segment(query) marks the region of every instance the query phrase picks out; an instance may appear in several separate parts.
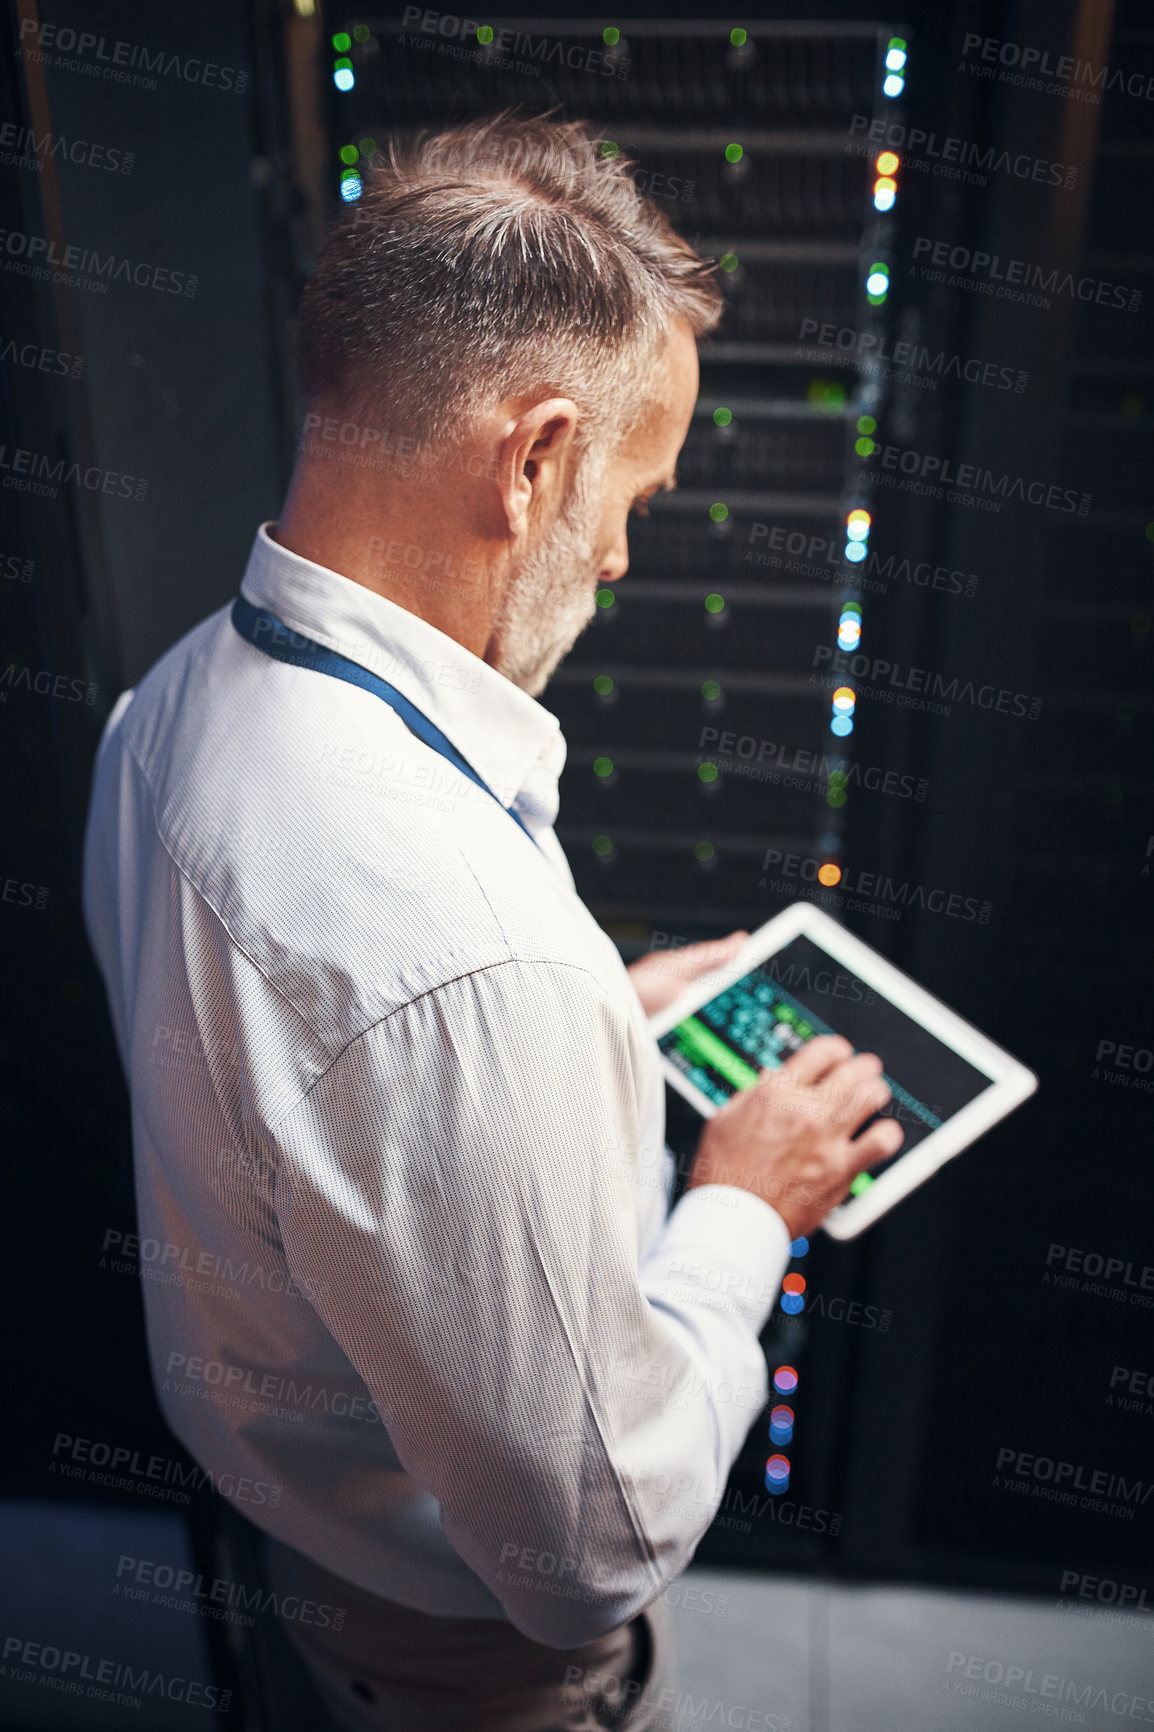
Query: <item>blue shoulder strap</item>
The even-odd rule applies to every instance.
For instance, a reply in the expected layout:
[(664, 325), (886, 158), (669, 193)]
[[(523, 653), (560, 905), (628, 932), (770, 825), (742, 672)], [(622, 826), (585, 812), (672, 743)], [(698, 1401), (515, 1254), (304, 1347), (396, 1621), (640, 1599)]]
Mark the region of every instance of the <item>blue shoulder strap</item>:
[[(501, 804), (491, 789), (437, 727), (421, 711), (389, 683), (353, 661), (288, 628), (273, 612), (252, 605), (243, 595), (238, 595), (230, 612), (233, 625), (242, 637), (273, 659), (335, 677), (372, 693), (392, 708), (415, 736), (453, 765), (465, 777)], [(510, 807), (502, 808), (537, 846), (521, 817)]]

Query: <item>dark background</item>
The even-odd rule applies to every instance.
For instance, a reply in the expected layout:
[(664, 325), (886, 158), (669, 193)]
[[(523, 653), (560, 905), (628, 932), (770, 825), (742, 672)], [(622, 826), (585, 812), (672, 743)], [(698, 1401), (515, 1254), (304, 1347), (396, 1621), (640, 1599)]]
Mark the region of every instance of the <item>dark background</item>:
[[(570, 740), (559, 827), (582, 894), (627, 955), (757, 925), (813, 884), (818, 862), (890, 883), (839, 905), (848, 925), (1039, 1073), (1040, 1094), (853, 1245), (817, 1239), (804, 1259), (808, 1306), (767, 1331), (767, 1351), (800, 1371), (790, 1499), (826, 1515), (801, 1532), (764, 1493), (765, 1420), (755, 1425), (702, 1560), (1056, 1594), (1063, 1569), (1152, 1586), (1154, 1414), (1108, 1404), (1111, 1368), (1154, 1369), (1151, 1310), (1124, 1297), (1053, 1285), (1055, 1245), (1129, 1263), (1133, 1281), (1154, 1258), (1150, 1140), (1152, 776), (1139, 748), (1150, 726), (1151, 397), (1154, 380), (1153, 104), (1148, 96), (1109, 89), (1096, 104), (978, 76), (967, 32), (1071, 55), (1154, 84), (1154, 22), (1137, 0), (1008, 4), (764, 7), (756, 21), (635, 5), (620, 24), (631, 75), (524, 76), (400, 44), (401, 16), (265, 4), (8, 6), (3, 121), (134, 152), (130, 174), (57, 160), (3, 169), (3, 228), (196, 277), (193, 295), (112, 280), (104, 293), (29, 279), (0, 249), (4, 340), (84, 357), (78, 379), (6, 359), (0, 377), (2, 444), (148, 481), (143, 499), (63, 484), (48, 498), (0, 485), (1, 926), (6, 980), (0, 1107), (7, 1161), (10, 1394), (4, 1496), (21, 1507), (124, 1499), (52, 1476), (52, 1441), (62, 1432), (180, 1453), (155, 1410), (144, 1364), (139, 1283), (100, 1264), (109, 1235), (133, 1230), (132, 1172), (125, 1093), (79, 909), (79, 857), (91, 760), (110, 706), (179, 635), (235, 593), (256, 524), (277, 514), (296, 442), (292, 315), (324, 229), (340, 205), (340, 147), (402, 127), (524, 104), (591, 118), (646, 170), (694, 187), (663, 206), (705, 252), (735, 254), (725, 324), (703, 354), (701, 404), (682, 459), (680, 491), (632, 535), (633, 567), (545, 694)], [(1040, 699), (1034, 718), (958, 702), (939, 717), (881, 700), (886, 678), (860, 681), (852, 736), (830, 736), (830, 691), (811, 683), (816, 649), (835, 642), (839, 605), (859, 594), (863, 654)], [(874, 441), (1090, 496), (1086, 515), (1004, 499), (996, 513), (879, 484), (877, 461), (854, 450), (863, 413), (878, 421)], [(20, 57), (39, 19), (245, 72), (243, 92), (162, 74), (151, 91)], [(1126, 287), (1127, 306), (1096, 305), (1056, 288), (1043, 308), (913, 273), (917, 236)], [(942, 376), (934, 389), (868, 373), (842, 351), (798, 357), (807, 318), (1028, 374), (1022, 394)], [(896, 772), (924, 798), (827, 781), (802, 790), (755, 779), (700, 745), (705, 727)], [(1131, 1520), (1009, 1492), (992, 1482), (1004, 1448), (1142, 1481)], [(846, 510), (866, 505), (884, 593), (856, 591), (849, 566), (809, 574), (747, 560), (754, 523), (842, 542)], [(893, 212), (873, 209), (873, 158), (846, 153), (855, 114), (933, 132), (938, 144), (901, 156)], [(1077, 168), (1072, 189), (993, 169), (981, 185), (932, 173), (945, 136)], [(564, 23), (505, 5), (523, 33), (599, 49), (606, 19), (573, 4)], [(908, 41), (905, 91), (882, 97), (880, 59), (893, 35)], [(91, 703), (29, 690), (22, 668), (92, 684)], [(334, 89), (332, 34), (357, 25), (352, 92)], [(918, 586), (918, 562), (978, 577), (971, 596)], [(671, 1096), (670, 1140), (684, 1152), (697, 1134), (691, 1113)], [(867, 305), (864, 277), (878, 259), (890, 267), (885, 302)], [(955, 897), (953, 915), (925, 906), (932, 888)], [(1134, 1052), (1123, 1065), (1098, 1056), (1105, 1041)], [(765, 868), (769, 850), (800, 864)]]

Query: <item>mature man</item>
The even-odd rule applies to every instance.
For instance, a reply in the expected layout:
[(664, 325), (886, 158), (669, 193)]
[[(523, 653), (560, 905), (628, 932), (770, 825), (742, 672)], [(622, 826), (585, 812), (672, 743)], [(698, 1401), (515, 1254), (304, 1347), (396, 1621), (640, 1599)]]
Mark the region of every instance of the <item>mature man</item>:
[(648, 964), (629, 972), (581, 903), (553, 828), (565, 743), (535, 696), (593, 613), (595, 590), (627, 570), (626, 518), (672, 481), (697, 389), (696, 341), (719, 317), (711, 272), (579, 126), (502, 120), (460, 127), (389, 158), (323, 254), (300, 313), (306, 433), (282, 520), (259, 530), (237, 600), (183, 638), (114, 709), (100, 751), (86, 849), (86, 911), (132, 1093), (140, 1233), (180, 1249), (179, 1278), (145, 1288), (153, 1377), (173, 1431), (264, 1534), (273, 1584), (343, 1616), (288, 1623), (339, 1725), (510, 1730), (647, 1724), (664, 1663), (659, 1607), (709, 1522), (768, 1383), (759, 1341), (794, 1235), (813, 1229), (860, 1170), (901, 1141), (891, 1120), (852, 1135), (888, 1098), (877, 1061), (832, 1038), (811, 1045), (708, 1124), (685, 1195), (671, 1213), (661, 1074), (645, 1017), (684, 982)]

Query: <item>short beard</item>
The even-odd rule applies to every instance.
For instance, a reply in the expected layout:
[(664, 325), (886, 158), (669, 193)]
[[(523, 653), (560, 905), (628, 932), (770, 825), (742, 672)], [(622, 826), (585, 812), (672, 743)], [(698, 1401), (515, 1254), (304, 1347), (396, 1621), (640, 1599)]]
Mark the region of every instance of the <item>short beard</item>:
[(560, 662), (596, 614), (596, 567), (592, 540), (600, 517), (600, 492), (606, 463), (588, 456), (583, 460), (553, 536), (542, 546), (526, 556), (506, 587), (494, 625), (495, 655), (492, 666), (533, 698), (539, 695)]

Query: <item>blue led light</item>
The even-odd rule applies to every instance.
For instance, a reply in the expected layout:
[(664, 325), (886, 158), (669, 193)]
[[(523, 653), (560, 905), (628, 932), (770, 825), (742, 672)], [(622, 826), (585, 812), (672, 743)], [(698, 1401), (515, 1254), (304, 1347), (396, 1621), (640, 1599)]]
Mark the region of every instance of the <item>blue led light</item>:
[(885, 59), (885, 65), (888, 71), (897, 73), (902, 71), (906, 65), (907, 59), (907, 51), (899, 48), (890, 48), (887, 52)]
[(867, 557), (868, 549), (864, 541), (858, 540), (848, 540), (844, 552), (844, 558), (851, 563), (859, 563)]
[(901, 74), (891, 73), (885, 78), (882, 88), (883, 94), (889, 98), (894, 98), (902, 93), (905, 81)]
[(879, 298), (884, 296), (888, 290), (889, 282), (888, 274), (874, 269), (866, 279), (866, 289), (868, 294)]
[(804, 1309), (804, 1298), (803, 1294), (784, 1293), (781, 1298), (781, 1306), (783, 1311), (793, 1316)]
[(874, 206), (880, 212), (886, 212), (893, 208), (896, 195), (893, 185), (884, 180), (877, 185), (874, 194)]
[(772, 1423), (769, 1428), (769, 1438), (772, 1443), (779, 1446), (788, 1445), (793, 1439), (793, 1426), (780, 1426)]
[(791, 1257), (799, 1258), (807, 1254), (809, 1247), (809, 1242), (807, 1238), (803, 1236), (792, 1241), (789, 1248)]
[(837, 715), (831, 720), (830, 730), (835, 736), (843, 737), (852, 733), (854, 725), (852, 718), (845, 715)]
[(342, 180), (340, 186), (341, 199), (347, 202), (352, 202), (359, 198), (363, 191), (363, 184), (359, 176), (351, 176)]
[(338, 67), (334, 72), (333, 77), (334, 83), (337, 89), (343, 92), (347, 92), (353, 89), (355, 82), (355, 76), (350, 67)]

